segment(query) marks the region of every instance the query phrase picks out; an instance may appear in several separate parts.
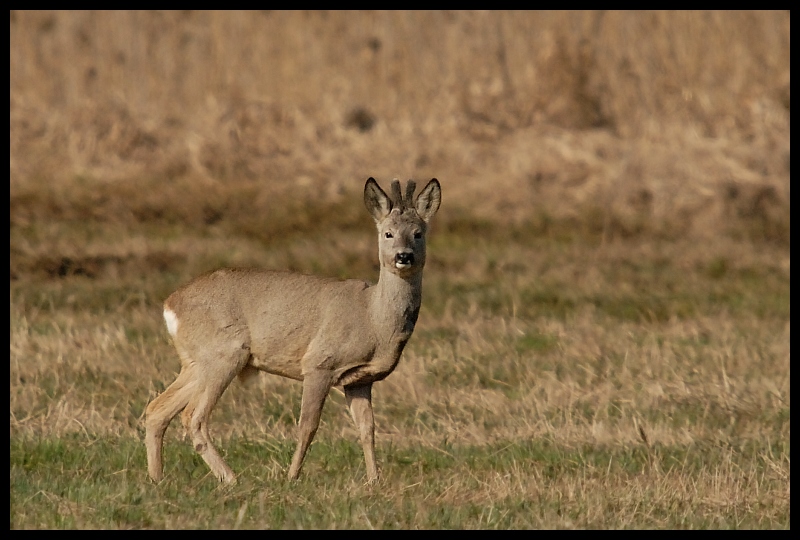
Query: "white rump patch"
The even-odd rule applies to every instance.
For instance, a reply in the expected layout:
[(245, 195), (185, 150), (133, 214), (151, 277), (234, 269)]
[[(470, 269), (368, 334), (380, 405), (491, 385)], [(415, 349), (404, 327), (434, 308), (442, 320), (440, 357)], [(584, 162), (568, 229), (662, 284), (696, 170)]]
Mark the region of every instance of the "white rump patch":
[(167, 327), (169, 333), (174, 337), (177, 333), (179, 320), (176, 315), (171, 309), (165, 308), (163, 314)]

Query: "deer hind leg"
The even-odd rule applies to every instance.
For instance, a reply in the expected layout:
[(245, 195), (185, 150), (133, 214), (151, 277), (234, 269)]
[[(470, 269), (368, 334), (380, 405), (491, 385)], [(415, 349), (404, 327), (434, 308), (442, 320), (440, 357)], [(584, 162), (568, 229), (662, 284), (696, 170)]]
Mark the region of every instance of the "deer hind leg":
[(295, 480), (299, 475), (305, 455), (318, 427), (325, 399), (332, 385), (331, 375), (327, 372), (322, 371), (309, 373), (304, 376), (300, 421), (298, 427), (298, 445), (294, 454), (288, 475), (289, 479)]
[(211, 412), (221, 396), (234, 378), (243, 368), (249, 359), (249, 349), (239, 348), (232, 356), (229, 352), (226, 361), (207, 365), (214, 365), (213, 373), (207, 373), (200, 382), (201, 388), (190, 400), (186, 407), (182, 416), (182, 420), (192, 441), (193, 446), (207, 464), (216, 478), (225, 483), (235, 483), (236, 479), (233, 471), (226, 463), (212, 443), (208, 427)]
[(190, 417), (184, 421), (188, 424), (188, 431), (195, 449), (207, 464), (216, 478), (221, 481), (227, 483), (235, 482), (235, 475), (231, 468), (227, 465), (216, 449), (212, 444), (208, 429), (208, 420), (212, 410), (224, 390), (217, 385), (205, 386)]
[(146, 437), (145, 442), (147, 451), (148, 471), (151, 478), (156, 482), (160, 482), (163, 477), (163, 468), (162, 455), (164, 434), (170, 422), (189, 402), (195, 390), (192, 376), (189, 369), (184, 368), (173, 383), (160, 395), (149, 404), (146, 410)]
[(371, 392), (372, 384), (354, 386), (344, 386), (347, 403), (359, 434), (364, 453), (368, 479), (368, 483), (374, 483), (378, 478), (378, 472), (374, 450), (374, 418), (371, 399)]

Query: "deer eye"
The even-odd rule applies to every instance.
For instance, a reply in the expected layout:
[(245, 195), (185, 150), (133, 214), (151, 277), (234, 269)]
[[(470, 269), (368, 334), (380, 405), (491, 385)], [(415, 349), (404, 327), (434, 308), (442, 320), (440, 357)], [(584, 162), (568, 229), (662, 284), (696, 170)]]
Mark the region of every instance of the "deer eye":
[(387, 239), (393, 238), (393, 234), (389, 232), (385, 232), (384, 235)]
[(414, 233), (414, 237), (415, 239), (419, 239), (422, 238), (422, 233), (419, 231), (418, 231)]

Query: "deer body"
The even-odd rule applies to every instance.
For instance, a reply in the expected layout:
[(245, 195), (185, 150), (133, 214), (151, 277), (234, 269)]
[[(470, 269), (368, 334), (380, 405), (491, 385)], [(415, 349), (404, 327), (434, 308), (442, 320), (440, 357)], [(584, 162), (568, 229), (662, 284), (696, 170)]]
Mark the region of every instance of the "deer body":
[(376, 286), (359, 280), (339, 280), (299, 274), (253, 269), (222, 269), (200, 277), (174, 292), (164, 303), (164, 317), (183, 366), (177, 380), (147, 407), (146, 436), (149, 475), (158, 482), (162, 477), (162, 446), (164, 433), (172, 418), (183, 410), (182, 419), (196, 448), (218, 479), (225, 482), (235, 482), (235, 476), (213, 446), (208, 432), (208, 418), (214, 405), (235, 376), (245, 377), (258, 370), (302, 381), (303, 394), (298, 432), (298, 445), (289, 470), (289, 478), (297, 478), (308, 447), (316, 431), (324, 401), (331, 387), (342, 385), (364, 449), (368, 477), (371, 482), (378, 476), (374, 453), (374, 423), (371, 400), (371, 385), (394, 371), (404, 347), (413, 332), (420, 306), (427, 225), (438, 209), (441, 198), (439, 182), (433, 179), (412, 203), (414, 184), (410, 180), (403, 198), (398, 181), (393, 181), (393, 198), (389, 198), (371, 177), (365, 186), (365, 204), (375, 220), (379, 235), (380, 276)]

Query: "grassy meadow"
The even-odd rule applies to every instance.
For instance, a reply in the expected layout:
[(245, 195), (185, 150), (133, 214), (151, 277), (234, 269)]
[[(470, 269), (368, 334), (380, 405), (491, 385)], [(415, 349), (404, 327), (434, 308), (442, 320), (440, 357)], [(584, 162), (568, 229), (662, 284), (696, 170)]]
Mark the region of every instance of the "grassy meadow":
[[(138, 528), (498, 528), (790, 528), (790, 17), (788, 12), (10, 12), (10, 525), (11, 529)], [(386, 187), (390, 178), (440, 179), (444, 200), (430, 232), (420, 320), (395, 372), (373, 387), (380, 482), (367, 486), (362, 451), (341, 391), (332, 390), (298, 482), (287, 481), (301, 399), (300, 383), (268, 375), (230, 386), (212, 414), (211, 435), (240, 482), (220, 487), (175, 419), (164, 440), (165, 480), (156, 486), (147, 478), (143, 415), (146, 404), (173, 382), (180, 366), (162, 319), (161, 304), (172, 291), (198, 274), (223, 266), (257, 266), (348, 278), (378, 279), (376, 235), (361, 198), (369, 175)]]

